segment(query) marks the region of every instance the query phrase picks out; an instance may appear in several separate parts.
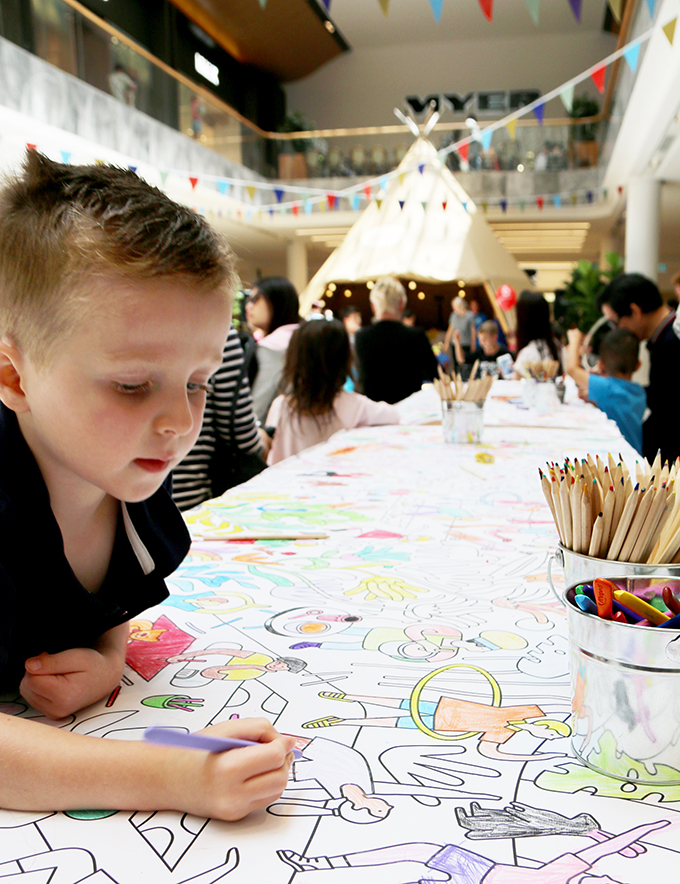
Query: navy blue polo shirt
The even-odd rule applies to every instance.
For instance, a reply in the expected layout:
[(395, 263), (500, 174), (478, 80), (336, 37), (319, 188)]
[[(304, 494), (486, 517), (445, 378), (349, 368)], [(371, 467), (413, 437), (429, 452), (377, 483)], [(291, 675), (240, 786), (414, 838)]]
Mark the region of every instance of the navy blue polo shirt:
[(169, 595), (163, 579), (178, 567), (190, 548), (190, 539), (185, 523), (170, 495), (170, 476), (154, 495), (140, 503), (122, 503), (110, 565), (102, 586), (95, 594), (87, 591), (77, 579), (65, 556), (61, 531), (51, 509), (48, 491), (38, 466), (20, 431), (15, 413), (0, 403), (0, 691), (16, 689), (25, 671), (25, 660), (42, 652), (53, 653), (76, 647), (91, 647), (103, 633), (164, 600)]

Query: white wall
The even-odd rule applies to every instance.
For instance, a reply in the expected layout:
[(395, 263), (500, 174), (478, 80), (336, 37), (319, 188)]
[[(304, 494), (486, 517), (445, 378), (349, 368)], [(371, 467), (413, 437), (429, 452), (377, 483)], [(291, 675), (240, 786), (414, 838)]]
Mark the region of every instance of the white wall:
[[(357, 49), (344, 54), (304, 79), (285, 86), (289, 111), (300, 110), (320, 128), (351, 127), (392, 124), (397, 122), (392, 110), (396, 106), (403, 108), (405, 95), (414, 94), (424, 96), (448, 91), (460, 94), (479, 90), (536, 88), (546, 93), (587, 69), (615, 50), (616, 37), (599, 31), (584, 31), (574, 35), (528, 35), (522, 38), (433, 43)], [(546, 110), (546, 117), (566, 115), (561, 101), (557, 99)], [(595, 86), (589, 81), (576, 87), (576, 95), (586, 91), (597, 96)], [(453, 120), (449, 113), (444, 119)]]

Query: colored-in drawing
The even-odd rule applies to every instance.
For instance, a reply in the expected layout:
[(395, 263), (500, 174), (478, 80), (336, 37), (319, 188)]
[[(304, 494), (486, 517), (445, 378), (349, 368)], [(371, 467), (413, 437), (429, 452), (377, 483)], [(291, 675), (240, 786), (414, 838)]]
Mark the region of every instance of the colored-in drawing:
[(148, 621), (152, 635), (151, 639), (144, 636), (149, 633), (149, 629), (143, 630), (143, 639), (139, 641), (134, 639), (134, 631), (132, 631), (126, 655), (126, 663), (145, 680), (149, 681), (166, 667), (169, 657), (185, 650), (193, 643), (194, 637), (177, 626), (164, 615), (160, 615), (152, 624)]

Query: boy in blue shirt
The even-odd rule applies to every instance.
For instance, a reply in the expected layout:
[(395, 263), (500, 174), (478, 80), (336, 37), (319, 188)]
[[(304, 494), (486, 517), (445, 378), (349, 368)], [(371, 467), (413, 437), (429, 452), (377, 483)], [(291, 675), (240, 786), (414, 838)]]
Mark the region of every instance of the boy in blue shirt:
[(573, 378), (581, 392), (610, 418), (615, 421), (627, 442), (638, 452), (642, 454), (642, 422), (646, 407), (646, 393), (642, 386), (630, 380), (640, 363), (638, 358), (639, 344), (638, 338), (628, 330), (617, 328), (607, 333), (600, 343), (596, 372), (589, 372), (581, 366), (580, 358), (583, 335), (578, 329), (568, 329), (567, 373)]
[[(201, 427), (206, 392), (212, 374), (221, 366), (236, 281), (232, 252), (202, 219), (126, 170), (105, 166), (61, 166), (30, 150), (22, 174), (0, 189), (0, 537), (0, 691), (17, 690), (38, 712), (58, 720), (109, 695), (123, 675), (130, 618), (168, 596), (163, 579), (179, 565), (189, 548), (188, 532), (169, 495), (170, 471), (191, 449)], [(119, 809), (169, 809), (234, 820), (278, 798), (284, 789), (292, 757), (290, 743), (263, 720), (234, 721), (211, 729), (211, 733), (250, 739), (263, 745), (220, 754), (85, 737), (0, 713), (0, 807), (55, 810), (95, 807)]]

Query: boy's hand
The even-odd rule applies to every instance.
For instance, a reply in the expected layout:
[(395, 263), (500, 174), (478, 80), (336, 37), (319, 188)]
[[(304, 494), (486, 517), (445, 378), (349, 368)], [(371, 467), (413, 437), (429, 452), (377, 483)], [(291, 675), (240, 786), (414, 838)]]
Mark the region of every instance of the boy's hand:
[(124, 623), (105, 632), (100, 638), (95, 648), (76, 648), (53, 654), (43, 653), (26, 661), (26, 673), (20, 685), (21, 694), (33, 707), (50, 718), (58, 720), (105, 697), (119, 684), (125, 664), (125, 655), (129, 633), (129, 623)]
[(53, 654), (43, 653), (26, 661), (26, 673), (20, 685), (20, 692), (30, 705), (51, 719), (58, 720), (103, 698), (116, 687), (122, 674), (122, 667), (105, 654), (90, 648), (76, 648)]
[(569, 345), (581, 347), (580, 346), (584, 338), (584, 334), (580, 330), (576, 328), (571, 328), (566, 332)]
[(154, 747), (154, 752), (167, 752), (169, 768), (162, 781), (170, 794), (164, 795), (163, 806), (181, 809), (192, 814), (232, 821), (240, 819), (252, 811), (269, 805), (280, 797), (287, 783), (293, 759), (294, 738), (280, 735), (265, 718), (234, 720), (216, 725), (199, 732), (208, 735), (252, 740), (261, 744), (220, 753), (199, 752), (195, 750), (159, 749)]

